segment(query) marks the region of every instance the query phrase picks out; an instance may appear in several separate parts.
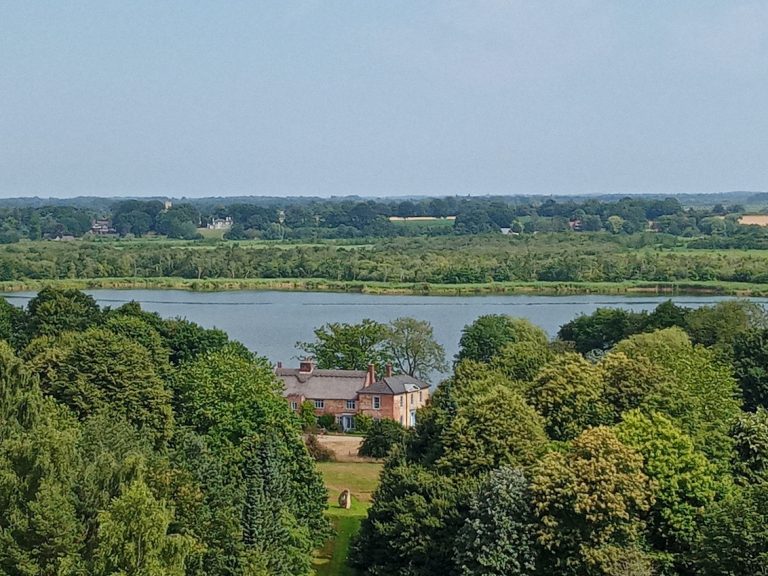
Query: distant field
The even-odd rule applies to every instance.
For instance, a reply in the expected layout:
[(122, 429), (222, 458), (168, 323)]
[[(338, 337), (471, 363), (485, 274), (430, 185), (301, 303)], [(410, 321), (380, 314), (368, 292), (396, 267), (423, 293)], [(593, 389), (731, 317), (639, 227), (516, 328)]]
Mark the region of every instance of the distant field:
[(739, 223), (745, 225), (751, 225), (768, 226), (768, 215), (756, 214), (751, 214), (749, 215), (744, 215), (739, 219)]
[[(333, 462), (331, 463), (319, 463), (318, 467), (323, 476), (329, 495), (329, 508), (327, 514), (337, 534), (317, 553), (313, 563), (317, 576), (351, 576), (354, 572), (345, 564), (350, 544), (369, 508), (373, 492), (376, 488), (383, 464), (375, 463), (365, 463)], [(343, 489), (349, 489), (352, 495), (352, 506), (350, 510), (341, 509), (338, 505), (338, 497)]]

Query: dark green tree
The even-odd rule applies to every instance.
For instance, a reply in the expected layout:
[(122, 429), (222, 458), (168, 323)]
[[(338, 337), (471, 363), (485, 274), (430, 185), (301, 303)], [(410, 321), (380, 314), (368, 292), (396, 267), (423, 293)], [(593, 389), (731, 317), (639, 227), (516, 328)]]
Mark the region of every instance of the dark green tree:
[(545, 346), (549, 339), (544, 331), (527, 320), (503, 315), (482, 315), (470, 325), (464, 327), (459, 344), (460, 348), (457, 358), (458, 361), (469, 359), (488, 363), (507, 344), (522, 342), (529, 342)]
[(28, 303), (28, 311), (30, 319), (31, 336), (57, 336), (67, 331), (82, 331), (96, 324), (101, 318), (101, 311), (94, 298), (77, 290), (45, 287)]
[(365, 318), (360, 324), (330, 323), (314, 330), (315, 342), (298, 342), (295, 346), (315, 359), (319, 368), (327, 369), (366, 370), (370, 364), (374, 364), (378, 371), (382, 370), (385, 364), (391, 360), (390, 354), (386, 351), (385, 346), (388, 330), (386, 325)]
[(358, 454), (363, 457), (382, 458), (386, 457), (392, 448), (394, 446), (403, 444), (407, 436), (407, 430), (397, 422), (389, 419), (373, 420), (359, 448)]
[(490, 473), (481, 483), (470, 502), (468, 515), (457, 537), (455, 555), (459, 576), (526, 576), (535, 574), (537, 547), (535, 536), (536, 528), (527, 479), (521, 469), (504, 467)]

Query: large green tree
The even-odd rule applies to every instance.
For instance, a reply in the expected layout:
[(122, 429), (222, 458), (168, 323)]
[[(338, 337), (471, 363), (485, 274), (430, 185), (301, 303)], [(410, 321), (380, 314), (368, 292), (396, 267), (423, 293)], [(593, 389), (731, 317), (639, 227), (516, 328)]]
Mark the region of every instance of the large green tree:
[(314, 330), (315, 342), (297, 342), (297, 347), (315, 359), (319, 368), (328, 369), (366, 370), (370, 364), (374, 364), (379, 371), (383, 369), (384, 365), (391, 360), (391, 355), (386, 351), (385, 344), (388, 331), (386, 325), (365, 318), (360, 324), (330, 323)]
[(28, 311), (30, 319), (31, 336), (56, 336), (67, 331), (82, 331), (96, 324), (101, 319), (101, 311), (94, 298), (78, 290), (47, 287), (41, 290), (28, 304)]
[(759, 329), (744, 332), (736, 335), (733, 341), (733, 361), (734, 373), (739, 385), (746, 409), (753, 411), (760, 407), (768, 407), (768, 329)]
[(459, 576), (527, 576), (535, 573), (537, 548), (535, 537), (536, 527), (527, 480), (522, 469), (504, 467), (489, 473), (472, 496), (467, 517), (456, 539), (455, 557)]
[(387, 324), (383, 350), (390, 359), (399, 373), (411, 375), (425, 381), (429, 380), (431, 373), (445, 371), (447, 367), (444, 348), (435, 341), (432, 325), (428, 322), (408, 317), (400, 317)]
[(645, 415), (638, 411), (633, 411), (626, 414), (616, 430), (617, 436), (623, 443), (637, 451), (643, 458), (643, 471), (651, 479), (651, 491), (654, 501), (650, 511), (649, 522), (650, 542), (660, 553), (671, 553), (678, 568), (682, 569), (690, 563), (690, 550), (699, 537), (699, 522), (702, 511), (711, 505), (724, 488), (715, 467), (709, 463), (704, 455), (696, 450), (691, 439), (683, 433), (667, 418), (657, 414)]
[(457, 357), (458, 361), (469, 359), (484, 362), (488, 362), (507, 344), (519, 342), (530, 342), (544, 346), (548, 341), (548, 337), (544, 331), (527, 320), (503, 315), (485, 315), (480, 317), (471, 324), (464, 327), (459, 344), (460, 348)]
[[(566, 452), (551, 452), (535, 465), (532, 472), (531, 489), (535, 512), (539, 522), (538, 542), (543, 548), (541, 559), (543, 573), (551, 574), (587, 576), (610, 573), (609, 568), (615, 565), (617, 554), (636, 557), (643, 544), (644, 518), (652, 502), (650, 480), (643, 471), (643, 458), (639, 453), (620, 442), (612, 430), (603, 426), (585, 431), (574, 441)], [(636, 564), (647, 565), (640, 554)]]
[(569, 440), (575, 438), (587, 427), (611, 423), (613, 416), (611, 408), (605, 401), (605, 389), (600, 367), (590, 363), (578, 354), (568, 353), (557, 357), (544, 367), (539, 373), (528, 392), (528, 398), (531, 403), (546, 420), (546, 429), (551, 438), (557, 440)]

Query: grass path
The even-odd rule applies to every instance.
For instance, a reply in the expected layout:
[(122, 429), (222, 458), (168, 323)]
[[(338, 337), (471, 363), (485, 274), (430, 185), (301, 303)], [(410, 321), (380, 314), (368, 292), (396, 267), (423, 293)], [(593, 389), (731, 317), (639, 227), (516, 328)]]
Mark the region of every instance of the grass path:
[[(370, 506), (372, 494), (377, 485), (382, 465), (377, 463), (333, 462), (318, 464), (329, 493), (329, 507), (327, 515), (336, 533), (317, 554), (313, 563), (317, 576), (352, 576), (353, 571), (345, 564), (350, 544)], [(345, 489), (349, 489), (352, 496), (352, 507), (348, 510), (338, 507), (338, 496)]]

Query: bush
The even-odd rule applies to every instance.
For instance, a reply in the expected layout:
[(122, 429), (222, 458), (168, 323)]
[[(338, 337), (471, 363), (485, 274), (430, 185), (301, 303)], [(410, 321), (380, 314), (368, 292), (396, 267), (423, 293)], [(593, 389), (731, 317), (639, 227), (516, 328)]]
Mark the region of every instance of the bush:
[(355, 416), (355, 426), (354, 431), (360, 433), (367, 434), (371, 427), (373, 422), (373, 418), (369, 415), (365, 414), (359, 414)]
[(316, 462), (329, 462), (334, 461), (334, 453), (329, 449), (321, 444), (314, 434), (308, 434), (305, 439), (305, 444), (310, 455)]
[(373, 421), (358, 451), (358, 456), (377, 458), (383, 458), (387, 456), (392, 446), (404, 442), (407, 434), (407, 430), (397, 422), (389, 419), (384, 419)]
[(328, 431), (338, 431), (338, 426), (335, 419), (334, 415), (330, 414), (323, 414), (317, 418), (317, 422), (318, 426)]
[(299, 417), (303, 431), (315, 429), (318, 423), (313, 402), (309, 400), (305, 400), (301, 405), (299, 409)]

